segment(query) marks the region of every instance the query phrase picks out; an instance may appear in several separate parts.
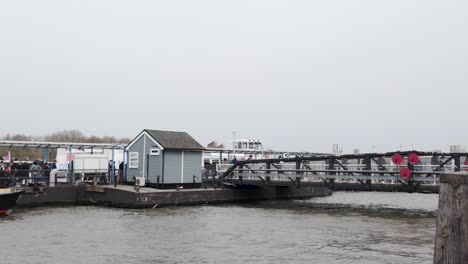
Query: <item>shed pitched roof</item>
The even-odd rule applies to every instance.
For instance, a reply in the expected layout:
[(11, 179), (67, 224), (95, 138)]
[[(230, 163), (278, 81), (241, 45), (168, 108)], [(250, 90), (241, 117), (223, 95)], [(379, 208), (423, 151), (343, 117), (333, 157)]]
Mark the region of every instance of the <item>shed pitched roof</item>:
[(188, 134), (189, 133), (183, 132), (165, 131), (157, 130), (153, 130), (145, 129), (145, 131), (166, 149), (181, 150), (197, 150), (202, 151), (206, 149)]

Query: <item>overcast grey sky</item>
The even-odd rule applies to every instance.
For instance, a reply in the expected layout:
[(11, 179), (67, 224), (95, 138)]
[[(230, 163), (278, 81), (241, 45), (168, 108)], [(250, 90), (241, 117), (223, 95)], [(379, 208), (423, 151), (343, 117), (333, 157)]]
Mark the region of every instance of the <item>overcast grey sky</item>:
[(279, 150), (315, 151), (330, 152), (333, 144), (338, 143), (349, 153), (354, 147), (366, 151), (390, 151), (413, 145), (420, 149), (447, 149), (450, 144), (467, 144), (468, 54), (468, 1), (395, 0), (391, 1), (358, 0), (327, 0), (317, 1), (295, 0), (180, 1), (168, 0), (89, 0), (0, 1), (0, 80), (2, 115), (0, 135), (15, 133), (38, 135), (64, 129), (79, 129), (87, 134), (133, 137), (144, 128), (185, 131), (204, 144), (215, 139), (226, 144), (232, 137), (232, 131), (236, 131), (239, 138), (256, 138), (264, 140), (267, 147)]

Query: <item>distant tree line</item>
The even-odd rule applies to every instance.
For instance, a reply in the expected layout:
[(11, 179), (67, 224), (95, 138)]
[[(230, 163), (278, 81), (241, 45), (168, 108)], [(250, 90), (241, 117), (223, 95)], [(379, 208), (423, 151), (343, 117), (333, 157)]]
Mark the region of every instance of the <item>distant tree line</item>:
[[(56, 142), (87, 143), (105, 143), (126, 144), (130, 142), (131, 138), (118, 138), (111, 136), (97, 137), (99, 136), (87, 136), (78, 130), (63, 130), (43, 136), (32, 136), (21, 134), (8, 134), (0, 138), (1, 140), (20, 141)], [(0, 147), (0, 157), (7, 155), (9, 150), (11, 152), (11, 156), (17, 160), (35, 160), (37, 159), (42, 160), (44, 157), (44, 149), (40, 148), (39, 149), (33, 148), (18, 148)], [(49, 160), (55, 159), (56, 153), (56, 149), (49, 149)]]

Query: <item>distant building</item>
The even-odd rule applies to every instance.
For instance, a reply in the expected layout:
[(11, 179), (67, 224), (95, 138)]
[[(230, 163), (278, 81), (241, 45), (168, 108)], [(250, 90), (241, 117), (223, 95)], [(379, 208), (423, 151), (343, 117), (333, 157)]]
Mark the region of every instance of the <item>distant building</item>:
[(237, 151), (262, 151), (263, 149), (263, 143), (261, 140), (243, 139), (238, 139), (233, 141), (233, 149)]
[(450, 148), (450, 152), (455, 153), (466, 153), (466, 145), (451, 145)]
[(207, 145), (207, 148), (217, 148), (222, 149), (225, 147), (223, 146), (225, 145), (221, 144), (218, 145), (216, 141), (213, 141)]
[(334, 156), (335, 155), (341, 155), (343, 152), (342, 146), (341, 148), (339, 145), (340, 144), (333, 144), (333, 148), (332, 148)]
[(216, 141), (211, 142), (207, 147), (209, 151), (204, 153), (204, 162), (205, 166), (212, 164), (218, 164), (228, 162), (235, 158), (238, 160), (246, 160), (251, 156), (256, 159), (259, 158), (269, 158), (264, 152), (263, 142), (261, 140), (253, 139), (236, 139), (238, 140), (233, 140), (231, 145), (227, 144), (233, 149), (225, 149), (225, 146), (222, 144), (218, 145)]
[(127, 182), (135, 182), (134, 177), (142, 177), (148, 186), (161, 188), (173, 188), (177, 186), (192, 187), (200, 187), (202, 178), (202, 159), (205, 148), (189, 135), (185, 132), (177, 132), (145, 129), (134, 139), (128, 144), (126, 148), (128, 155)]

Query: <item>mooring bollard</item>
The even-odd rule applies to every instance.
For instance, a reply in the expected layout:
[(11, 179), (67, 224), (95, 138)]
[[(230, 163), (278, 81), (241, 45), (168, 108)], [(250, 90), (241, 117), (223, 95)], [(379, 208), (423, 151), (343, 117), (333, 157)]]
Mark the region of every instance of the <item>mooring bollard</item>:
[(468, 263), (468, 172), (461, 172), (459, 173), (445, 174), (440, 176), (439, 202), (437, 218), (437, 225), (433, 264), (463, 264)]

